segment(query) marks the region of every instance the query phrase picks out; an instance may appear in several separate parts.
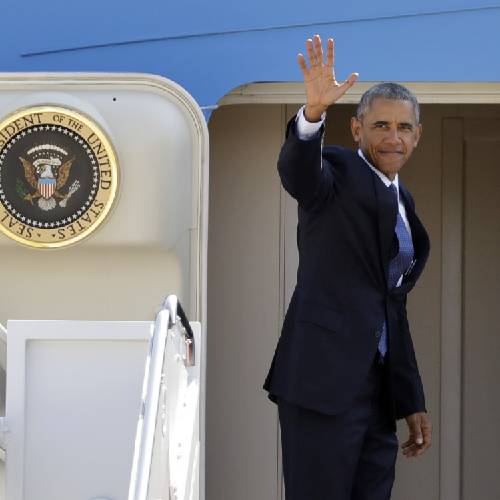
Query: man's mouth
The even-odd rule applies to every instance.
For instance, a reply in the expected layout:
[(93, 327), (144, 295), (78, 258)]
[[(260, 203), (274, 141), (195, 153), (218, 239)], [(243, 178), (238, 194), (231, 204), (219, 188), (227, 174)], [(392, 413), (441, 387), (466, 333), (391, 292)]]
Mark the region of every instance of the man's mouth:
[(394, 151), (378, 150), (379, 155), (380, 154), (387, 155), (402, 155), (405, 154), (401, 151)]

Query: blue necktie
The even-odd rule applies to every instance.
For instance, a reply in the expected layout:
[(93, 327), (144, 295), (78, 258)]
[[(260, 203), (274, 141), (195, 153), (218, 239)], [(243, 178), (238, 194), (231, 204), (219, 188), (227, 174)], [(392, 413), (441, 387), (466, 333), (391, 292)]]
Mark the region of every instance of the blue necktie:
[[(413, 244), (411, 236), (407, 229), (399, 211), (399, 202), (397, 189), (392, 182), (389, 188), (393, 196), (395, 197), (398, 209), (395, 231), (399, 244), (399, 250), (397, 255), (389, 262), (388, 277), (388, 285), (389, 289), (393, 289), (397, 284), (400, 278), (409, 268), (413, 260), (414, 254)], [(384, 322), (381, 335), (378, 346), (378, 350), (383, 358), (387, 351), (387, 327), (386, 322)]]

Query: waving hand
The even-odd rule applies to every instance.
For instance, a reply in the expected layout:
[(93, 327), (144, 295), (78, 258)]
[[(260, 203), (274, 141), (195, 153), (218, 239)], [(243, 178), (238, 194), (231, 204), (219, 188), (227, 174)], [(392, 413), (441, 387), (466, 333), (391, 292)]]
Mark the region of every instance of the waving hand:
[(327, 43), (327, 52), (326, 63), (324, 57), (322, 43), (319, 35), (315, 35), (313, 39), (307, 39), (306, 44), (307, 54), (309, 66), (306, 64), (306, 60), (303, 54), (298, 54), (298, 63), (303, 73), (307, 99), (305, 113), (306, 119), (312, 122), (319, 121), (323, 112), (332, 104), (336, 102), (354, 83), (358, 77), (358, 73), (352, 73), (347, 80), (342, 83), (336, 81), (334, 69), (334, 41), (330, 38)]

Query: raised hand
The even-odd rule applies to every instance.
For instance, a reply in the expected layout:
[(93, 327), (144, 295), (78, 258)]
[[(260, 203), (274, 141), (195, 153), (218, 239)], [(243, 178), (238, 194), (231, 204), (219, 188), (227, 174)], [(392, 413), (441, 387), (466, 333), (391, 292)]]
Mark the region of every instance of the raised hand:
[(336, 81), (334, 69), (334, 41), (330, 38), (327, 43), (327, 56), (325, 64), (322, 43), (319, 35), (315, 35), (313, 38), (306, 41), (306, 46), (309, 63), (309, 67), (307, 66), (304, 55), (300, 53), (298, 55), (298, 63), (303, 73), (307, 99), (306, 103), (305, 114), (306, 119), (311, 122), (319, 121), (323, 112), (332, 104), (336, 102), (354, 83), (358, 77), (358, 73), (352, 73), (347, 80), (340, 84)]

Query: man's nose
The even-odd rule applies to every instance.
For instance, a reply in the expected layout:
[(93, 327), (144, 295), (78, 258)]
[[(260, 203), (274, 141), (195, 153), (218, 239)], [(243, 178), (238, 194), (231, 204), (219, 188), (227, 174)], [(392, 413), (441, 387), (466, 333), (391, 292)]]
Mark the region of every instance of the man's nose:
[(401, 141), (400, 131), (399, 131), (398, 127), (390, 127), (387, 131), (386, 137), (385, 138), (386, 142), (389, 142), (393, 144), (399, 144)]

